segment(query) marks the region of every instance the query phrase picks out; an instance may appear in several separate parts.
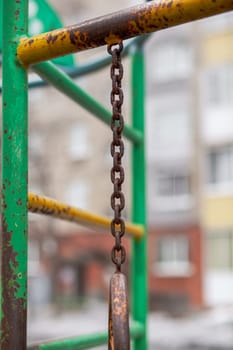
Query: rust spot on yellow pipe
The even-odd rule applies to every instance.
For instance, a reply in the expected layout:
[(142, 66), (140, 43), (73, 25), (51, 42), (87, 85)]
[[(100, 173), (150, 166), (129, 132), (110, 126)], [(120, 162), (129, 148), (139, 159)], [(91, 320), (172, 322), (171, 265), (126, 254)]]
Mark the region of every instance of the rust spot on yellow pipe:
[[(28, 193), (28, 211), (35, 213), (43, 214), (62, 219), (68, 221), (75, 222), (86, 226), (99, 227), (110, 229), (111, 219), (106, 217), (97, 215), (75, 207), (65, 204), (53, 199), (43, 196), (38, 195), (33, 193)], [(135, 238), (140, 239), (144, 234), (144, 230), (143, 226), (139, 225), (135, 225), (130, 223), (126, 223), (126, 232)]]
[(233, 10), (233, 0), (161, 0), (150, 2), (123, 10), (75, 25), (34, 36), (31, 38), (21, 38), (18, 48), (18, 60), (25, 66), (54, 58), (60, 56), (92, 48), (108, 44), (118, 43), (119, 41), (140, 35), (157, 31), (166, 28), (211, 16)]

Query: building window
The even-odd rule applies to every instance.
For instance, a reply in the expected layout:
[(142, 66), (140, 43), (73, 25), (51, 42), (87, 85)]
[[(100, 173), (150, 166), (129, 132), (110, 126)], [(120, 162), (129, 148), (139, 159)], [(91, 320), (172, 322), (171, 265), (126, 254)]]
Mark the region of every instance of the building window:
[(190, 261), (190, 255), (189, 240), (187, 236), (183, 235), (169, 235), (165, 237), (161, 237), (158, 241), (156, 248), (156, 254), (155, 273), (159, 275), (172, 276), (186, 276), (192, 274), (192, 267)]
[(71, 126), (69, 138), (69, 148), (68, 150), (70, 158), (75, 161), (84, 160), (89, 154), (90, 148), (90, 144), (88, 138), (90, 137), (87, 125), (81, 122)]
[(29, 276), (33, 276), (38, 274), (40, 271), (40, 249), (39, 242), (35, 240), (29, 240), (28, 245), (28, 264)]
[(226, 64), (214, 68), (210, 70), (206, 73), (207, 78), (206, 82), (207, 82), (206, 90), (207, 88), (207, 104), (211, 106), (224, 106), (233, 105), (233, 98), (232, 100), (233, 92), (233, 64)]
[(233, 232), (228, 230), (218, 232), (209, 232), (207, 236), (207, 265), (209, 269), (216, 270), (233, 270)]
[(233, 16), (231, 12), (229, 13), (224, 13), (220, 15), (222, 16), (217, 15), (217, 16), (210, 17), (201, 21), (200, 23), (202, 28), (207, 31), (210, 31), (211, 33), (216, 32), (225, 31), (225, 30), (233, 27)]
[(42, 155), (43, 151), (43, 141), (42, 136), (40, 133), (36, 132), (30, 132), (29, 137), (29, 157), (31, 161), (36, 161)]
[(156, 100), (150, 102), (148, 106), (149, 115), (147, 132), (148, 134), (148, 154), (151, 159), (163, 159), (165, 158), (170, 159), (185, 158), (190, 157), (192, 151), (193, 141), (193, 122), (190, 95), (187, 93), (181, 92), (177, 92), (175, 94), (170, 93), (165, 96), (160, 96), (156, 98)]
[(188, 78), (191, 73), (193, 65), (193, 51), (189, 43), (185, 40), (176, 40), (176, 41), (164, 43), (158, 46), (153, 56), (154, 66), (154, 79), (160, 82), (164, 82), (169, 81), (175, 79), (181, 79)]
[(157, 190), (156, 193), (158, 196), (169, 197), (176, 197), (182, 195), (190, 194), (191, 190), (190, 189), (190, 180), (187, 174), (171, 173), (160, 173), (158, 176), (157, 187), (156, 185)]
[[(154, 119), (154, 132), (153, 132), (155, 139), (154, 143), (160, 148), (170, 146), (175, 143), (177, 147), (181, 148), (186, 146), (190, 148), (191, 134), (191, 122), (190, 113), (184, 110), (176, 110), (166, 110), (158, 111)], [(173, 131), (176, 130), (176, 132)]]
[(233, 145), (226, 145), (209, 151), (209, 152), (207, 156), (207, 180), (208, 184), (215, 185), (222, 185), (220, 184), (227, 185), (233, 185)]
[(181, 210), (190, 209), (193, 204), (193, 200), (191, 190), (191, 178), (189, 174), (185, 172), (172, 171), (166, 170), (168, 171), (157, 171), (157, 174), (155, 178), (155, 194), (154, 201), (157, 210), (165, 211), (163, 210)]
[(82, 209), (88, 209), (88, 200), (89, 192), (87, 184), (83, 182), (79, 182), (77, 183), (73, 183), (68, 187), (67, 192), (67, 202), (71, 205), (75, 206)]

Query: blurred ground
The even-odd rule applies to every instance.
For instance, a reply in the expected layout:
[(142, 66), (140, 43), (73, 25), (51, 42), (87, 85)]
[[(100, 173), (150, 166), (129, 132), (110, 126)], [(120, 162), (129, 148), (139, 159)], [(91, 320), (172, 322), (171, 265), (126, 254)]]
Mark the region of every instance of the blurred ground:
[[(149, 350), (233, 350), (233, 306), (227, 307), (220, 307), (187, 316), (180, 318), (174, 318), (162, 313), (150, 313), (148, 329), (149, 333)], [(108, 307), (104, 304), (93, 302), (93, 304), (79, 311), (56, 314), (49, 312), (40, 314), (33, 318), (29, 317), (29, 325), (28, 329), (29, 343), (37, 342), (37, 341), (61, 337), (65, 337), (91, 333), (106, 330)], [(102, 346), (101, 349), (107, 348)]]

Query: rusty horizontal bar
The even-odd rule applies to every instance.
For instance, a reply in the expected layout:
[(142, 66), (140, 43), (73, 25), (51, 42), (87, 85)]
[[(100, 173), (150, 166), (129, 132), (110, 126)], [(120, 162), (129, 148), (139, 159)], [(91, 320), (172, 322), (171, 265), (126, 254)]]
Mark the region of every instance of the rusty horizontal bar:
[(108, 44), (116, 43), (122, 40), (140, 35), (157, 31), (166, 28), (192, 21), (222, 13), (233, 10), (233, 0), (163, 0), (159, 1), (152, 1), (87, 21), (81, 23), (31, 37), (32, 38), (22, 38), (19, 43), (17, 53), (19, 61), (25, 66), (68, 54)]
[[(110, 229), (111, 219), (106, 217), (90, 213), (90, 212), (71, 206), (50, 198), (42, 196), (29, 192), (28, 197), (28, 211), (35, 213), (43, 214), (62, 219), (68, 221), (74, 222), (82, 225), (89, 226), (100, 227)], [(126, 223), (126, 232), (132, 236), (138, 239), (142, 237), (144, 233), (144, 229), (142, 225), (135, 225), (130, 223)]]
[[(109, 65), (111, 61), (111, 57), (104, 54), (103, 56), (96, 59), (91, 60), (77, 66), (69, 67), (63, 67), (63, 71), (71, 78), (75, 78), (88, 75), (94, 72), (96, 72), (104, 68)], [(148, 36), (141, 36), (134, 39), (124, 45), (124, 50), (122, 53), (122, 57), (127, 57), (128, 54), (132, 51), (132, 47), (134, 47), (138, 45), (144, 45), (146, 42), (150, 37), (150, 35), (146, 35)], [(34, 88), (43, 87), (47, 86), (48, 82), (40, 79), (36, 80), (33, 79), (31, 82), (29, 79), (28, 85), (29, 89)], [(0, 95), (2, 92), (2, 86), (0, 83)], [(0, 56), (0, 67), (2, 63)]]

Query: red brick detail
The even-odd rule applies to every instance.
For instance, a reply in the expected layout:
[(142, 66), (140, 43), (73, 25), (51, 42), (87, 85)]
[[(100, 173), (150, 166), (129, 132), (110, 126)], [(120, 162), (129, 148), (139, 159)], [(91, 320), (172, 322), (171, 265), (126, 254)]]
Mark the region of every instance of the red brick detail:
[[(202, 234), (200, 228), (197, 226), (191, 226), (189, 227), (175, 228), (171, 230), (171, 228), (165, 228), (151, 231), (149, 235), (148, 253), (149, 263), (149, 288), (150, 294), (157, 293), (163, 293), (168, 295), (173, 293), (178, 294), (185, 295), (192, 306), (200, 307), (203, 303), (202, 288), (202, 275), (203, 271), (202, 260)], [(170, 234), (178, 235), (180, 234), (187, 235), (190, 243), (190, 261), (193, 266), (193, 273), (189, 276), (178, 277), (166, 276), (156, 276), (151, 267), (152, 267), (156, 259), (156, 245), (159, 238)]]

